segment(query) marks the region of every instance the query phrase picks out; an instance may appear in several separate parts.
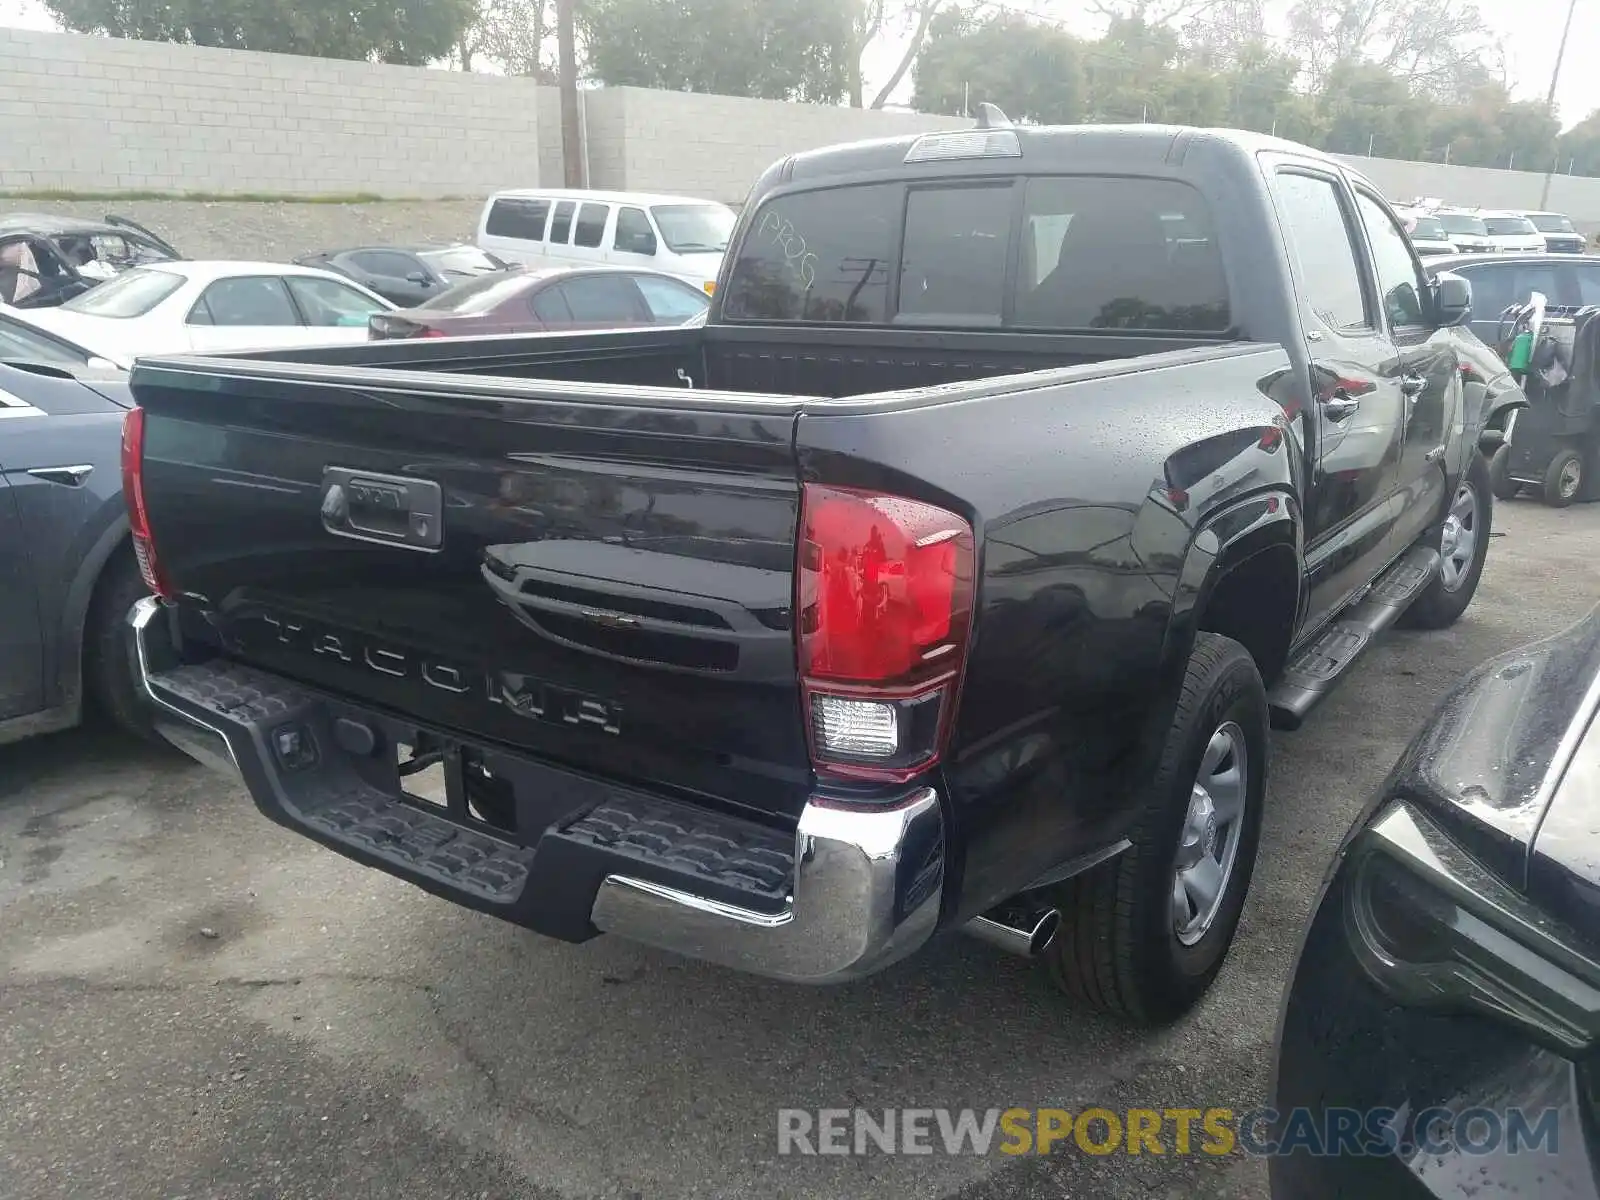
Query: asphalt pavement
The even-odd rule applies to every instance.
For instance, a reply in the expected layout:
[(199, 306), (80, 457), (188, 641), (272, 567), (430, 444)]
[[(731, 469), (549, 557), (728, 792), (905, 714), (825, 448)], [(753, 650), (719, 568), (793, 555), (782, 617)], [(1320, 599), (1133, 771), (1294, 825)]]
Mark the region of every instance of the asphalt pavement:
[(1337, 840), (1449, 683), (1483, 659), (1571, 624), (1600, 598), (1600, 504), (1556, 512), (1526, 500), (1499, 506), (1492, 556), (1475, 604), (1451, 631), (1390, 634), (1298, 733), (1275, 735), (1270, 804), (1256, 879), (1234, 951), (1212, 995), (1179, 1025), (1151, 1036), (1069, 1005), (1031, 965), (954, 936), (871, 981), (833, 990), (790, 989), (608, 939), (568, 947), (468, 912), (350, 863), (259, 818), (239, 787), (182, 758), (91, 729), (0, 749), (0, 1196), (22, 1200), (382, 1197), (386, 1200), (850, 1198), (1266, 1197), (1263, 1165), (1243, 1157), (1086, 1155), (1072, 1147), (1048, 1157), (778, 1157), (777, 1110), (830, 1107), (1252, 1107), (1264, 1101), (1279, 997), (1312, 898)]

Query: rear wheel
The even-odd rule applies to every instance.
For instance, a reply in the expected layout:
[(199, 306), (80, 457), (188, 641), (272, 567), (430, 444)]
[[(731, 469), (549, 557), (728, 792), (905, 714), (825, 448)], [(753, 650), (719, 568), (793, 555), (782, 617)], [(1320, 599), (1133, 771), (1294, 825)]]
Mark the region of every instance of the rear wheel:
[(1054, 979), (1073, 998), (1144, 1024), (1160, 1024), (1180, 1016), (1203, 996), (1220, 970), (1234, 936), (1255, 862), (1265, 790), (1268, 742), (1268, 710), (1263, 684), (1250, 654), (1236, 641), (1204, 632), (1197, 637), (1175, 713), (1153, 777), (1143, 797), (1144, 814), (1122, 856), (1060, 886), (1055, 899), (1064, 917), (1060, 931), (1044, 954)]
[(1514, 498), (1520, 490), (1520, 486), (1509, 474), (1511, 448), (1508, 443), (1497, 448), (1489, 462), (1490, 492), (1496, 500), (1508, 501)]
[(126, 629), (128, 612), (137, 601), (150, 594), (131, 552), (118, 552), (104, 567), (90, 608), (84, 633), (84, 677), (89, 698), (100, 712), (125, 731), (154, 742), (161, 740), (154, 730), (148, 709), (138, 696), (127, 649)]
[(1584, 487), (1584, 465), (1582, 456), (1576, 449), (1568, 447), (1557, 451), (1546, 472), (1543, 488), (1545, 502), (1552, 507), (1561, 508), (1569, 506), (1578, 498)]

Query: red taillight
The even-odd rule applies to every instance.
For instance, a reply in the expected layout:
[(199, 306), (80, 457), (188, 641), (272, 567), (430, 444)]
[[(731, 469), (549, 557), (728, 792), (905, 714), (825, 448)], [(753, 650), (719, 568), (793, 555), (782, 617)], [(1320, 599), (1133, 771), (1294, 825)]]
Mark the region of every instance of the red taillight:
[(415, 336), (427, 338), (440, 338), (448, 336), (445, 332), (437, 328), (425, 327), (420, 330)]
[(145, 410), (136, 406), (128, 412), (124, 420), (121, 453), (121, 465), (123, 493), (128, 513), (133, 546), (143, 580), (153, 593), (168, 599), (173, 598), (175, 594), (167, 582), (160, 564), (152, 538), (143, 490), (143, 473)]
[(974, 542), (971, 525), (955, 514), (920, 501), (858, 490), (807, 484), (804, 490), (799, 555), (799, 665), (814, 767), (821, 773), (882, 780), (907, 779), (936, 762), (942, 750), (967, 647), (972, 618)]

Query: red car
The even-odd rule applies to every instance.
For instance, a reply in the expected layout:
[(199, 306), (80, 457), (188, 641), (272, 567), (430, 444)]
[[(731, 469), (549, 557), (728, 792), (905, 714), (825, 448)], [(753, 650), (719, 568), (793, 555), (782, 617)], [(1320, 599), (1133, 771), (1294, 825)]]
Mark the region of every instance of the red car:
[(458, 284), (421, 307), (373, 315), (369, 320), (369, 340), (520, 333), (547, 330), (570, 330), (682, 324), (706, 311), (708, 294), (670, 275), (640, 270), (582, 267), (539, 269), (484, 276)]

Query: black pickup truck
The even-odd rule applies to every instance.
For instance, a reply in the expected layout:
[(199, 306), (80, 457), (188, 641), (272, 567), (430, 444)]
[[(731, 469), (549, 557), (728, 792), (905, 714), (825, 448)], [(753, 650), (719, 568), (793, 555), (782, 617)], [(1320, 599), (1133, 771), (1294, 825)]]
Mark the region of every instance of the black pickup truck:
[(1325, 155), (1255, 135), (1156, 127), (1013, 128), (995, 119), (970, 130), (841, 146), (786, 158), (761, 177), (742, 214), (705, 323), (691, 328), (410, 342), (139, 363), (123, 449), (132, 529), (151, 590), (131, 615), (133, 664), (169, 738), (239, 774), (266, 816), (352, 858), (463, 904), (571, 942), (606, 932), (779, 979), (829, 983), (869, 974), (956, 928), (1044, 960), (1069, 993), (1142, 1022), (1167, 1020), (1197, 1000), (1220, 968), (1247, 894), (1266, 792), (1269, 716), (1293, 727), (1386, 626), (1448, 626), (1471, 602), (1489, 544), (1491, 497), (1459, 339), (1471, 296), (1459, 276), (1429, 281), (1374, 187)]

